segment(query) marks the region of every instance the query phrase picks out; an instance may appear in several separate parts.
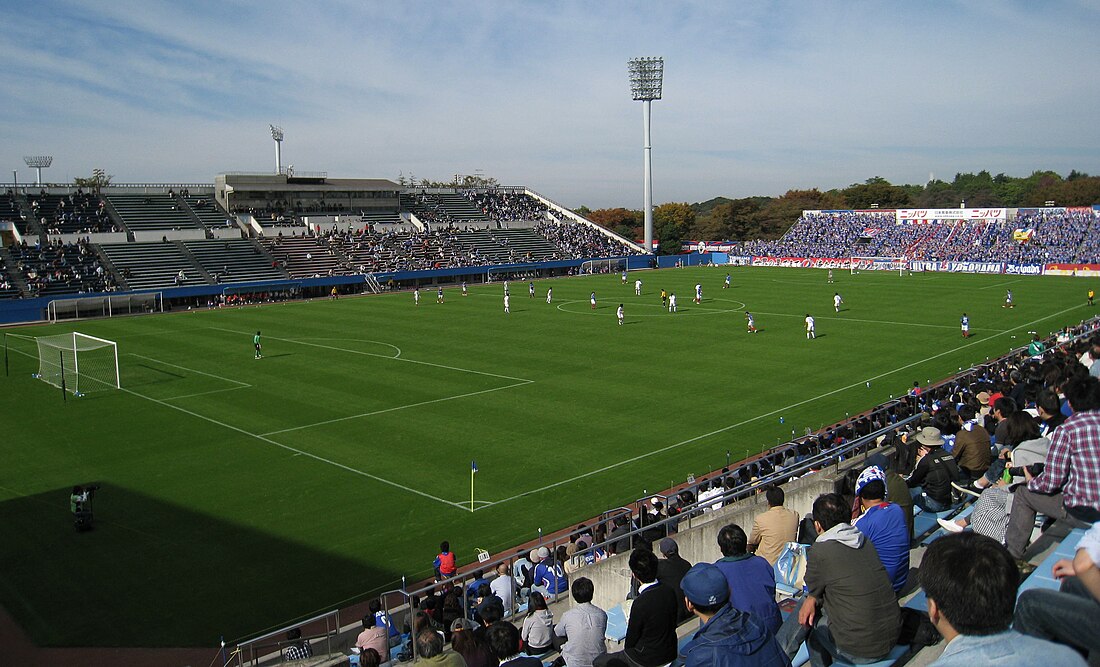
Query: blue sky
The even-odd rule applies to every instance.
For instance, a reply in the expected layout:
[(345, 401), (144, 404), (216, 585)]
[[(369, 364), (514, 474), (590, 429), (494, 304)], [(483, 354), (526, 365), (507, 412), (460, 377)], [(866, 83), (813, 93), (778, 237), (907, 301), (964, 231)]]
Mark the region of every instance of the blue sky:
[(46, 179), (65, 182), (101, 166), (119, 182), (210, 182), (218, 172), (273, 170), (274, 150), (267, 123), (284, 127), (283, 163), (337, 177), (396, 177), (401, 173), (436, 179), (480, 171), (506, 184), (525, 184), (568, 206), (642, 206), (642, 104), (631, 101), (625, 63), (631, 56), (665, 57), (664, 99), (653, 103), (654, 200), (697, 202), (716, 196), (778, 195), (791, 187), (842, 187), (877, 175), (902, 184), (984, 169), (1023, 177), (1037, 168), (1100, 174), (1100, 3), (1094, 1), (664, 2), (204, 2), (62, 2), (8, 3), (0, 49), (0, 167), (3, 181), (34, 179), (22, 155), (53, 154)]

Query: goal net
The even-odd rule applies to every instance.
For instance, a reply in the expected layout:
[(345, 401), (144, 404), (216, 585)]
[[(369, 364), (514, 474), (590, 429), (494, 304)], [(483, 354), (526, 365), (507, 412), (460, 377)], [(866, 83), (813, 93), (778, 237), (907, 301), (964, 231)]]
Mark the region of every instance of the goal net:
[(850, 270), (852, 274), (856, 274), (862, 271), (891, 271), (896, 272), (900, 275), (905, 275), (908, 271), (908, 263), (905, 257), (850, 257)]
[(621, 273), (627, 271), (628, 262), (626, 258), (615, 258), (611, 259), (590, 260), (582, 263), (579, 270), (581, 274), (594, 274)]
[(117, 344), (111, 341), (74, 332), (69, 334), (36, 337), (40, 367), (35, 377), (57, 387), (62, 387), (78, 396), (91, 392), (120, 388)]

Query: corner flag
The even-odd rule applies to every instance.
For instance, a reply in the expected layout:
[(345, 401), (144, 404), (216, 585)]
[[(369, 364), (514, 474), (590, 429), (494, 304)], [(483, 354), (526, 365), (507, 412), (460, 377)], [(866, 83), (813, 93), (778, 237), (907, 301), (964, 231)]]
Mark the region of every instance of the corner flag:
[(470, 511), (473, 512), (475, 503), (474, 488), (474, 484), (475, 474), (479, 471), (475, 460), (471, 460), (471, 490)]

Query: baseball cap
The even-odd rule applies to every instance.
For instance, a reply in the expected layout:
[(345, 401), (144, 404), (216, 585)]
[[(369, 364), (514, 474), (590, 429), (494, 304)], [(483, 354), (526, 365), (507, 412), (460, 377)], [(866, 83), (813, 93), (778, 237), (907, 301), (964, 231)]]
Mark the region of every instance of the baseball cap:
[(678, 545), (673, 539), (666, 537), (660, 541), (659, 546), (661, 552), (667, 556), (668, 555), (678, 553)]
[(539, 548), (537, 552), (538, 558), (543, 559), (550, 557), (550, 552), (548, 548), (544, 546)]
[(695, 605), (711, 606), (721, 604), (727, 601), (729, 597), (729, 585), (724, 575), (718, 567), (710, 563), (699, 563), (692, 567), (684, 576), (681, 581), (681, 588), (686, 598)]

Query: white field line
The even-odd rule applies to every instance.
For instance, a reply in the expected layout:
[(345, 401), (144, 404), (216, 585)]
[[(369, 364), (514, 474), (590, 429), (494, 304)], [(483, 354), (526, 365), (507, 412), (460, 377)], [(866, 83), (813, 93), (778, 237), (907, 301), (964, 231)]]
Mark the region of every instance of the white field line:
[(345, 421), (363, 418), (396, 411), (485, 394), (500, 391), (533, 383), (533, 379), (498, 387), (439, 398), (362, 413), (283, 429), (264, 433), (263, 436), (269, 436), (302, 430)]
[[(496, 501), (491, 502), (483, 507), (477, 508), (476, 511), (548, 490), (608, 471), (622, 466), (720, 434), (733, 429), (792, 409), (856, 387), (867, 382), (879, 379), (908, 369), (940, 357), (955, 353), (984, 341), (975, 341), (871, 377), (854, 382), (848, 385), (777, 409), (770, 412), (752, 417), (730, 425), (654, 450), (566, 479)], [(1037, 319), (1001, 333), (999, 335), (1021, 329), (1026, 329), (1038, 322), (1070, 312), (1079, 308), (1075, 306)]]
[[(386, 485), (447, 505), (455, 507), (464, 511), (469, 511), (468, 504), (452, 502), (427, 493), (334, 461), (278, 442), (262, 435), (252, 433), (243, 429), (207, 416), (169, 403), (163, 400), (148, 396), (123, 387), (121, 391), (147, 400), (227, 429), (259, 440), (268, 444), (333, 466), (351, 473), (365, 477)], [(31, 358), (37, 358), (37, 356), (13, 348), (13, 351)]]
[(1016, 279), (1002, 282), (978, 288), (976, 289), (984, 290), (991, 289), (1008, 285), (1014, 284), (1022, 281), (1022, 279), (1018, 278)]
[[(534, 382), (534, 380), (451, 366), (429, 362), (419, 361), (401, 357), (390, 356), (309, 342), (302, 340), (289, 339), (270, 336), (263, 336), (267, 339), (330, 350), (403, 362), (445, 369), (526, 383)], [(211, 329), (246, 336), (251, 336), (248, 332), (234, 330), (217, 327), (208, 327)]]
[(177, 396), (163, 398), (162, 400), (171, 401), (197, 397), (201, 396), (245, 389), (251, 387), (251, 385), (246, 386), (239, 386), (213, 390)]
[(183, 370), (189, 372), (203, 375), (221, 380), (238, 385), (243, 388), (246, 387), (253, 387), (250, 384), (210, 373), (159, 360), (151, 357), (135, 353), (123, 353), (128, 356), (133, 356), (166, 366)]
[[(834, 315), (835, 316), (815, 316), (815, 320), (821, 321), (853, 322), (899, 326), (934, 328), (953, 329), (958, 330), (958, 325), (949, 325), (907, 322), (876, 320), (842, 317)], [(758, 315), (788, 317), (804, 319), (805, 315), (799, 314), (753, 311), (754, 315)], [(1001, 334), (1007, 333), (1016, 329), (1002, 330), (971, 327), (971, 331), (986, 331)]]

